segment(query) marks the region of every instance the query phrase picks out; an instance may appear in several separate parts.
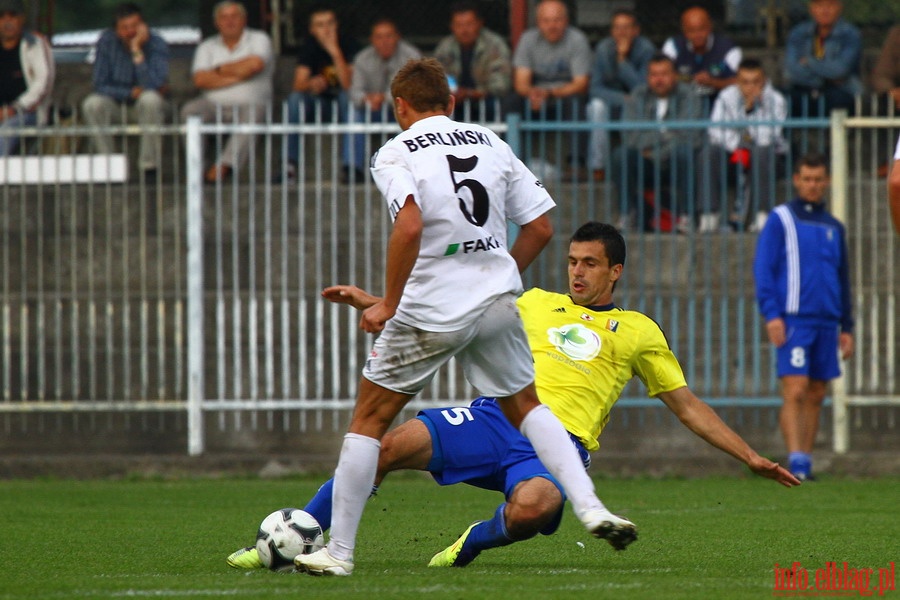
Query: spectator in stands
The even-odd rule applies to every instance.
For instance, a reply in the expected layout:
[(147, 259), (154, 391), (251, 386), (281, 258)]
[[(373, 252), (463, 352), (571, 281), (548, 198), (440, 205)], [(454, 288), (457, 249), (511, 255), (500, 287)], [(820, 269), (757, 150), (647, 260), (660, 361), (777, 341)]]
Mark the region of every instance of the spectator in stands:
[(841, 0), (811, 0), (809, 4), (810, 19), (799, 24), (790, 30), (785, 49), (785, 73), (788, 80), (792, 117), (829, 115), (833, 109), (842, 108), (852, 112), (855, 96), (862, 92), (862, 83), (859, 75), (862, 44), (859, 30), (841, 17), (843, 6)]
[[(610, 35), (599, 42), (595, 51), (590, 83), (590, 99), (587, 110), (588, 119), (595, 122), (606, 122), (612, 119), (620, 119), (624, 103), (634, 88), (646, 82), (649, 62), (656, 52), (656, 48), (652, 42), (642, 35), (637, 17), (633, 11), (622, 9), (613, 12), (610, 28)], [(597, 181), (604, 180), (606, 163), (609, 158), (609, 130), (595, 130), (591, 136), (588, 165)]]
[[(293, 90), (287, 101), (288, 123), (312, 122), (319, 119), (324, 122), (335, 120), (345, 122), (348, 116), (348, 92), (352, 79), (352, 62), (359, 48), (353, 37), (339, 30), (339, 22), (335, 10), (328, 5), (323, 4), (312, 7), (308, 22), (308, 36), (303, 39), (297, 53), (297, 64), (294, 75)], [(299, 151), (299, 135), (289, 135), (288, 142), (286, 170), (275, 179), (288, 183), (295, 183)]]
[[(96, 46), (96, 56), (93, 68), (93, 92), (82, 101), (82, 112), (87, 125), (100, 128), (107, 127), (114, 122), (122, 122), (126, 112), (129, 119), (134, 118), (140, 126), (159, 127), (164, 119), (169, 63), (169, 50), (164, 40), (149, 29), (143, 19), (140, 7), (128, 2), (117, 5), (114, 14), (114, 26), (101, 34)], [(161, 137), (159, 133), (143, 133), (140, 138), (139, 167), (148, 179), (155, 175), (161, 155)], [(113, 141), (108, 133), (98, 131), (92, 137), (95, 150), (101, 154), (113, 153)]]
[(526, 110), (537, 115), (543, 111), (552, 112), (556, 110), (555, 100), (562, 100), (562, 118), (582, 117), (585, 97), (588, 89), (592, 56), (588, 40), (583, 32), (569, 24), (568, 9), (565, 3), (560, 0), (541, 0), (536, 9), (536, 27), (524, 32), (513, 56), (514, 73), (513, 78), (514, 90), (525, 104)]
[[(352, 117), (354, 122), (380, 122), (386, 119), (393, 121), (393, 104), (390, 89), (391, 82), (394, 76), (407, 61), (421, 57), (420, 51), (414, 46), (402, 39), (396, 23), (388, 18), (379, 18), (371, 26), (370, 45), (357, 54), (353, 62), (350, 96), (352, 104)], [(365, 156), (365, 134), (348, 134), (345, 142), (344, 153), (344, 170), (342, 177), (345, 182), (364, 180), (368, 161)]]
[(894, 25), (889, 31), (881, 50), (872, 74), (872, 87), (874, 92), (878, 94), (890, 94), (894, 107), (894, 112), (900, 112), (900, 74), (900, 25)]
[[(741, 228), (750, 203), (758, 209), (753, 229), (759, 229), (764, 224), (768, 210), (775, 205), (775, 181), (784, 176), (788, 146), (780, 125), (743, 125), (731, 127), (711, 127), (708, 132), (708, 157), (705, 153), (699, 162), (702, 210), (698, 231), (704, 233), (719, 230), (720, 212), (726, 183), (733, 183), (745, 178), (748, 182), (739, 190), (735, 211), (728, 220), (734, 227)], [(787, 118), (787, 100), (769, 83), (760, 60), (744, 58), (738, 68), (737, 83), (722, 90), (716, 99), (711, 116), (712, 122), (724, 124), (737, 121), (782, 122)]]
[(682, 80), (692, 84), (695, 92), (704, 99), (704, 111), (707, 115), (712, 103), (720, 90), (735, 83), (738, 66), (742, 58), (742, 51), (731, 39), (724, 35), (714, 33), (712, 20), (708, 10), (698, 6), (694, 6), (685, 10), (681, 16), (681, 25), (682, 33), (667, 39), (662, 48), (662, 52), (673, 59), (678, 73)]
[[(695, 152), (702, 136), (700, 129), (670, 129), (665, 126), (666, 121), (681, 121), (701, 118), (701, 99), (691, 91), (690, 85), (680, 82), (673, 59), (659, 52), (650, 60), (646, 83), (636, 87), (624, 105), (623, 120), (657, 122), (657, 128), (626, 131), (623, 135), (623, 144), (613, 152), (611, 177), (619, 193), (620, 224), (627, 229), (645, 207), (654, 209), (642, 223), (648, 229), (672, 230), (674, 225), (680, 232), (691, 229), (691, 218), (688, 214), (694, 189)], [(680, 211), (677, 223), (672, 223), (673, 215)]]
[[(513, 55), (513, 83), (515, 94), (515, 109), (533, 118), (581, 121), (585, 119), (585, 107), (590, 75), (592, 54), (587, 37), (582, 31), (570, 25), (567, 5), (560, 0), (541, 0), (536, 9), (536, 27), (524, 32)], [(577, 135), (577, 154), (569, 158), (573, 167), (586, 167), (587, 135)]]
[[(219, 33), (203, 41), (196, 50), (192, 66), (193, 82), (202, 92), (201, 96), (185, 104), (182, 110), (182, 119), (198, 115), (205, 121), (219, 120), (224, 123), (247, 122), (262, 122), (273, 95), (274, 58), (270, 38), (266, 33), (246, 27), (247, 13), (243, 4), (230, 0), (224, 0), (215, 5), (213, 13), (215, 26)], [(251, 134), (235, 134), (231, 135), (221, 153), (205, 173), (205, 180), (209, 183), (225, 179), (246, 160), (255, 136)]]
[(19, 138), (8, 134), (7, 129), (40, 125), (46, 124), (53, 85), (55, 65), (48, 41), (42, 34), (25, 28), (26, 16), (22, 0), (0, 0), (0, 157), (14, 155), (19, 145)]
[[(455, 118), (469, 122), (481, 120), (490, 121), (500, 117), (494, 106), (509, 94), (511, 86), (511, 73), (510, 50), (505, 40), (498, 34), (484, 27), (484, 21), (476, 5), (470, 1), (459, 1), (450, 6), (450, 35), (442, 39), (435, 49), (434, 56), (443, 66), (451, 80), (451, 91), (456, 99)], [(480, 109), (480, 103), (484, 101), (484, 113)]]

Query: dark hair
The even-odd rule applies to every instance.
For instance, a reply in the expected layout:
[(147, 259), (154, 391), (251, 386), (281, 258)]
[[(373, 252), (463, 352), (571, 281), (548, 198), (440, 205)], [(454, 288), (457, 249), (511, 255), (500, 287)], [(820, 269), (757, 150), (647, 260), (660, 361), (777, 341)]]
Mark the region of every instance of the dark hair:
[(393, 98), (401, 97), (417, 112), (439, 111), (447, 109), (450, 99), (450, 92), (446, 74), (440, 62), (433, 58), (410, 59), (398, 72), (393, 79), (391, 85), (391, 94)]
[(676, 70), (676, 66), (674, 60), (669, 56), (661, 52), (657, 52), (649, 59), (649, 64), (655, 64), (665, 62), (669, 63), (672, 68)]
[(337, 20), (338, 17), (336, 9), (330, 4), (323, 2), (319, 2), (312, 5), (309, 9), (308, 14), (307, 23), (311, 23), (313, 16), (321, 13), (328, 12), (332, 13)]
[(762, 63), (759, 59), (753, 58), (744, 58), (739, 62), (738, 70), (744, 69), (751, 70), (759, 70), (764, 71)]
[(451, 4), (449, 11), (451, 18), (458, 14), (468, 12), (473, 12), (480, 21), (483, 17), (477, 5), (473, 2), (469, 0), (460, 0)]
[(616, 9), (612, 14), (610, 20), (610, 24), (616, 17), (623, 16), (627, 17), (631, 19), (634, 25), (641, 25), (636, 12), (632, 10), (628, 9)]
[(794, 173), (799, 173), (801, 167), (814, 168), (824, 167), (826, 172), (829, 173), (829, 166), (827, 157), (823, 154), (816, 152), (812, 152), (804, 155), (795, 163)]
[(392, 26), (395, 31), (399, 34), (400, 32), (399, 28), (395, 20), (389, 17), (384, 15), (380, 15), (375, 18), (372, 22), (370, 27), (370, 31), (374, 30), (375, 27), (381, 25), (388, 25)]
[(114, 11), (114, 24), (116, 24), (122, 19), (135, 15), (141, 15), (141, 9), (137, 4), (129, 2), (124, 2), (117, 5)]
[(580, 226), (571, 237), (570, 242), (581, 242), (598, 241), (603, 244), (610, 266), (618, 264), (625, 265), (626, 253), (626, 245), (623, 236), (613, 225), (595, 221), (589, 221)]

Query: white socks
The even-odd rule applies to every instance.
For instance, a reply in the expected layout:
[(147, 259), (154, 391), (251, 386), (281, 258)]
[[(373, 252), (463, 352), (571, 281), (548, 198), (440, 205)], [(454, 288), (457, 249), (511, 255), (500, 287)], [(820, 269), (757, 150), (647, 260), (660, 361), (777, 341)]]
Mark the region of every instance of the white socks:
[(563, 486), (576, 514), (579, 518), (588, 511), (597, 509), (606, 510), (603, 504), (596, 495), (593, 483), (584, 468), (579, 454), (563, 426), (546, 405), (541, 404), (530, 411), (521, 422), (520, 431), (530, 441), (542, 463)]
[(352, 433), (347, 433), (344, 438), (337, 468), (335, 472), (332, 503), (332, 524), (328, 552), (334, 558), (340, 560), (352, 560), (356, 536), (366, 502), (373, 488), (380, 449), (380, 440)]

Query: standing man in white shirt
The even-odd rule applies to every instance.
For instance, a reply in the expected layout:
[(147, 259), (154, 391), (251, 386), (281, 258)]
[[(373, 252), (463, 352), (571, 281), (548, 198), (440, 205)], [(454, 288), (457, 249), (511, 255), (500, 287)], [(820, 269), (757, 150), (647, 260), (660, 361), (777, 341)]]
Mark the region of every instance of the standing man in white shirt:
[[(246, 27), (247, 13), (243, 4), (230, 0), (223, 0), (214, 7), (214, 21), (219, 34), (204, 41), (197, 47), (192, 66), (193, 80), (196, 87), (204, 91), (200, 97), (187, 103), (182, 110), (182, 119), (197, 115), (205, 121), (211, 121), (220, 115), (222, 122), (262, 122), (267, 105), (272, 101), (274, 64), (271, 40), (264, 32)], [(231, 175), (233, 169), (245, 161), (254, 137), (248, 134), (232, 134), (216, 161), (206, 172), (205, 179), (208, 183), (220, 181)]]
[[(385, 293), (382, 299), (362, 312), (361, 327), (369, 333), (380, 333), (363, 370), (352, 420), (344, 441), (334, 479), (332, 535), (326, 549), (294, 559), (299, 570), (315, 575), (351, 575), (358, 526), (375, 478), (381, 439), (405, 404), (426, 386), (439, 368), (455, 355), (463, 367), (466, 377), (479, 393), (497, 397), (506, 418), (530, 440), (542, 462), (565, 489), (580, 520), (589, 532), (621, 550), (637, 538), (634, 524), (609, 512), (597, 497), (580, 458), (559, 420), (538, 399), (534, 385), (534, 368), (527, 339), (515, 302), (523, 287), (520, 275), (553, 236), (548, 211), (556, 205), (541, 184), (496, 134), (478, 125), (455, 122), (448, 118), (455, 108), (444, 70), (435, 58), (408, 62), (393, 79), (391, 91), (396, 119), (404, 131), (382, 147), (373, 159), (372, 174), (389, 207), (395, 225), (388, 243)], [(507, 251), (507, 219), (522, 227), (514, 245)]]

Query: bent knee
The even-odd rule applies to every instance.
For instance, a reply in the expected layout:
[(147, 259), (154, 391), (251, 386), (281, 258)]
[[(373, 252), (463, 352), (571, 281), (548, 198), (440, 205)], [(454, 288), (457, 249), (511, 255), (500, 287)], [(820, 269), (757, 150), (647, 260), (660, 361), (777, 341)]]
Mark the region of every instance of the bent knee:
[(514, 539), (526, 539), (534, 536), (548, 525), (556, 516), (562, 507), (563, 501), (562, 495), (556, 486), (545, 480), (546, 484), (541, 485), (540, 494), (530, 494), (526, 497), (518, 498), (514, 497), (508, 502), (505, 513), (505, 518), (508, 534)]
[(399, 447), (394, 432), (388, 432), (381, 440), (381, 445), (379, 454), (378, 467), (379, 471), (386, 472), (393, 470), (394, 464), (398, 461), (399, 455)]
[(152, 108), (156, 109), (157, 108), (161, 109), (165, 103), (164, 97), (156, 90), (144, 90), (138, 97), (135, 104), (140, 107)]

